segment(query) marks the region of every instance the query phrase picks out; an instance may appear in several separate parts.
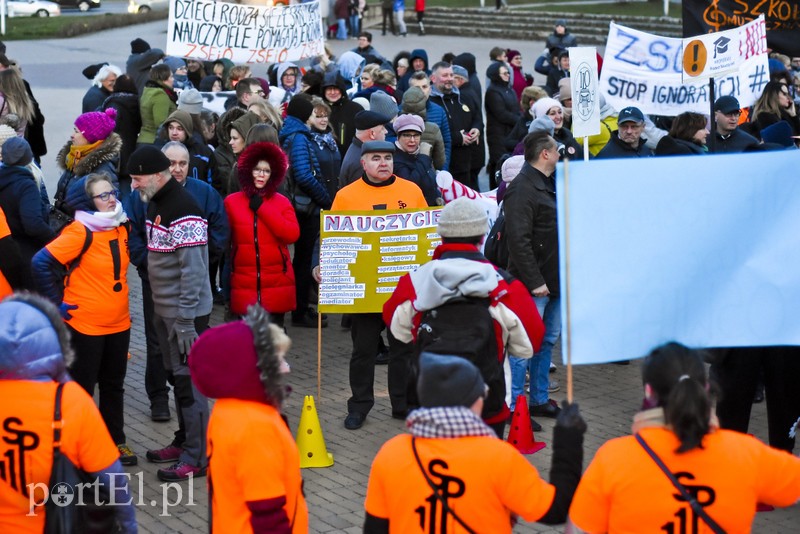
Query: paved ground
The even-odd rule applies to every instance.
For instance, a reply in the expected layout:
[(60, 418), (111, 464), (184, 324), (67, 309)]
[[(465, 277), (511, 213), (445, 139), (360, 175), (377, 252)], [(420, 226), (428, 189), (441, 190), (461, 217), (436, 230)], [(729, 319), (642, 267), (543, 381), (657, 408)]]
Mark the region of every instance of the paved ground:
[[(348, 394), (347, 365), (351, 346), (348, 333), (339, 328), (339, 316), (330, 316), (330, 327), (322, 331), (322, 395), (315, 400), (328, 451), (335, 456), (335, 465), (329, 468), (304, 470), (305, 490), (309, 503), (312, 533), (360, 532), (363, 519), (363, 501), (370, 464), (378, 448), (389, 438), (403, 431), (402, 422), (391, 419), (386, 380), (386, 367), (379, 367), (376, 374), (376, 405), (362, 429), (353, 432), (343, 429)], [(43, 162), (51, 193), (58, 176), (52, 158), (68, 137), (88, 83), (80, 75), (81, 68), (104, 59), (123, 66), (133, 38), (140, 36), (158, 48), (165, 45), (165, 23), (153, 23), (74, 39), (44, 42), (8, 42), (9, 56), (20, 61), (47, 118), (47, 136), (51, 154)], [(143, 533), (197, 532), (207, 529), (207, 497), (204, 478), (181, 486), (163, 487), (155, 478), (156, 466), (143, 460), (146, 449), (167, 445), (175, 423), (152, 423), (148, 416), (148, 406), (144, 388), (144, 338), (138, 276), (129, 271), (133, 322), (130, 365), (126, 385), (126, 418), (129, 443), (140, 458), (140, 466), (128, 469), (133, 478), (140, 528)], [(602, 442), (629, 432), (630, 421), (642, 398), (638, 363), (627, 366), (601, 365), (575, 369), (575, 396), (590, 427), (586, 439), (586, 464)], [(293, 369), (289, 381), (294, 390), (285, 407), (293, 429), (297, 428), (304, 395), (317, 395), (317, 347), (315, 330), (288, 328), (295, 344), (289, 357)], [(446, 51), (472, 51), (479, 59), (479, 73), (486, 70), (489, 49), (497, 43), (463, 38), (441, 37), (376, 37), (374, 45), (389, 58), (401, 49), (426, 48), (433, 62)], [(759, 514), (754, 531), (772, 533), (798, 532), (800, 509)], [(549, 446), (528, 459), (541, 471), (547, 473), (551, 452), (552, 421), (542, 420), (544, 431), (536, 435)], [(542, 43), (507, 42), (502, 44), (521, 49), (527, 66), (543, 47)], [(755, 407), (752, 431), (765, 439), (764, 404)], [(515, 532), (559, 532), (563, 530), (520, 524)], [(554, 376), (561, 382), (563, 390), (552, 396), (557, 400), (564, 398), (565, 373), (562, 365)], [(336, 53), (355, 45), (350, 41), (332, 43)], [(215, 307), (212, 325), (220, 322), (222, 309)], [(177, 504), (163, 512), (163, 500)]]

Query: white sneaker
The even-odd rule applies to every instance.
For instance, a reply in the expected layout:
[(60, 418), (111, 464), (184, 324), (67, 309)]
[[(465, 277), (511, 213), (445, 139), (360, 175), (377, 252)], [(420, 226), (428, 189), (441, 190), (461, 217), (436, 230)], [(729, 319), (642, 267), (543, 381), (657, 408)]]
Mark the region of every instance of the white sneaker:
[(549, 373), (552, 373), (556, 372), (557, 368), (557, 367), (554, 363), (550, 362)]

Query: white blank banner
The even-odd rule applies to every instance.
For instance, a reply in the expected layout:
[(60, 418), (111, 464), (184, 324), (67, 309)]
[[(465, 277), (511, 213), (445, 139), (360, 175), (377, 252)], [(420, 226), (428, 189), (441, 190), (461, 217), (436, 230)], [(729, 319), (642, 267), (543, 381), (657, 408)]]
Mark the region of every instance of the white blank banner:
[[(580, 365), (643, 357), (656, 345), (672, 340), (696, 347), (800, 345), (800, 150), (782, 152), (641, 159), (633, 158), (570, 163), (568, 193), (565, 188), (563, 163), (557, 169), (563, 332), (565, 337), (570, 320), (572, 362)], [(567, 291), (571, 302), (567, 318)], [(568, 214), (569, 240), (565, 234)], [(565, 269), (569, 260), (569, 278)]]

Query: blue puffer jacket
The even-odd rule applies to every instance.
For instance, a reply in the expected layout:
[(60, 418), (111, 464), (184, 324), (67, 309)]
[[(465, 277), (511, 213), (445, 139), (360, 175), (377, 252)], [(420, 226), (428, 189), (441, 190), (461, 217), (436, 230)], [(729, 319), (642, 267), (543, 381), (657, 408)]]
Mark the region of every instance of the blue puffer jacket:
[(332, 198), (327, 189), (321, 181), (322, 171), (314, 152), (313, 142), (310, 130), (307, 125), (295, 117), (287, 116), (279, 134), (279, 138), (283, 149), (288, 155), (293, 179), (298, 188), (315, 202), (322, 209), (329, 209), (332, 204)]
[(445, 155), (445, 165), (443, 170), (449, 170), (449, 165), (451, 157), (452, 142), (450, 126), (446, 113), (443, 107), (435, 103), (428, 99), (426, 105), (427, 121), (435, 123), (440, 129), (444, 143)]
[(66, 365), (57, 334), (48, 317), (30, 304), (16, 301), (7, 301), (2, 304), (0, 316), (0, 380), (24, 380), (65, 382), (70, 380), (66, 370)]

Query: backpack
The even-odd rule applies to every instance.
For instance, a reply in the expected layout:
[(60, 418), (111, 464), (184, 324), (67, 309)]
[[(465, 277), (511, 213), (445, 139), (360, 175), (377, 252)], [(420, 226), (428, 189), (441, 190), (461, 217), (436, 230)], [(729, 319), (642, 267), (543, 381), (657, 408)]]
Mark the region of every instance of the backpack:
[(494, 320), (489, 311), (491, 300), (487, 298), (459, 297), (435, 308), (422, 313), (415, 343), (416, 361), (421, 352), (429, 352), (445, 355), (458, 355), (470, 361), (478, 367), (485, 382), (489, 387), (489, 392), (484, 404), (483, 417), (488, 418), (501, 412), (504, 406), (505, 392), (505, 378), (502, 365), (498, 358), (498, 349)]
[(509, 262), (509, 251), (507, 242), (505, 239), (505, 221), (504, 210), (501, 206), (500, 212), (491, 229), (485, 241), (483, 253), (487, 260), (496, 266), (502, 269), (507, 269)]

